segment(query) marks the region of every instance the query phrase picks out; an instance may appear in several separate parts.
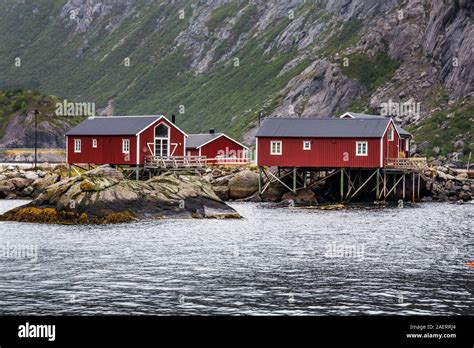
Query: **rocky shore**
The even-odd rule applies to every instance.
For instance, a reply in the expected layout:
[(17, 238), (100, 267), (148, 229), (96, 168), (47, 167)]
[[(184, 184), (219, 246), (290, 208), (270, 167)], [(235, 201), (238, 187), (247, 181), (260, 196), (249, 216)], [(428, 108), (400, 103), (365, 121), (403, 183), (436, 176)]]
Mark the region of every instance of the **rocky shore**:
[[(272, 183), (262, 195), (258, 195), (258, 173), (255, 167), (242, 167), (238, 168), (224, 167), (209, 168), (200, 176), (193, 173), (168, 174), (155, 177), (147, 181), (126, 180), (120, 171), (104, 166), (68, 179), (66, 166), (56, 166), (34, 170), (8, 166), (0, 168), (0, 199), (34, 199), (28, 205), (9, 211), (0, 218), (4, 220), (70, 223), (101, 223), (124, 222), (148, 218), (181, 217), (220, 218), (239, 217), (238, 213), (223, 202), (228, 201), (281, 202), (286, 204), (291, 202), (297, 205), (316, 205), (337, 203), (338, 196), (330, 182), (324, 182), (313, 189), (301, 189), (297, 193), (289, 192), (280, 183)], [(423, 173), (422, 202), (466, 202), (472, 200), (474, 189), (474, 179), (470, 178), (468, 170), (439, 165), (431, 167)]]
[[(74, 224), (94, 224), (131, 222), (137, 220), (175, 217), (182, 218), (240, 218), (239, 214), (216, 196), (210, 185), (204, 182), (197, 176), (190, 173), (184, 173), (179, 175), (169, 174), (155, 177), (147, 181), (126, 180), (121, 172), (108, 166), (103, 166), (74, 177), (64, 179), (46, 187), (33, 201), (26, 205), (11, 210), (0, 216), (0, 220), (31, 222)], [(24, 196), (22, 189), (19, 196)]]

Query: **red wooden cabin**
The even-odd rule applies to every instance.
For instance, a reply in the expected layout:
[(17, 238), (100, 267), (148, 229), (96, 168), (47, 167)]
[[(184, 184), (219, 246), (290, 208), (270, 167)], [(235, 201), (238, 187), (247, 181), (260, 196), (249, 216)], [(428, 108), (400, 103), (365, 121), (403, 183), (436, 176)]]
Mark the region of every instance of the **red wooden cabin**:
[(248, 147), (240, 143), (228, 136), (222, 133), (215, 133), (212, 129), (208, 134), (189, 134), (186, 145), (186, 151), (188, 156), (207, 156), (207, 163), (212, 164), (224, 164), (247, 163), (248, 161), (247, 157)]
[[(395, 125), (398, 133), (400, 136), (399, 141), (399, 145), (398, 143), (400, 153), (406, 158), (410, 156), (410, 142), (413, 136), (399, 125)], [(355, 113), (351, 112), (347, 112), (339, 117), (341, 118), (350, 119), (356, 118), (361, 119), (385, 118), (384, 116)]]
[(332, 168), (382, 168), (386, 158), (399, 158), (399, 145), (402, 139), (392, 118), (376, 117), (374, 118), (268, 118), (264, 120), (256, 136), (257, 166)]
[(185, 156), (187, 134), (161, 114), (157, 116), (96, 116), (90, 117), (69, 131), (66, 135), (66, 144), (67, 162), (71, 164), (76, 163), (126, 165), (143, 165), (146, 156)]

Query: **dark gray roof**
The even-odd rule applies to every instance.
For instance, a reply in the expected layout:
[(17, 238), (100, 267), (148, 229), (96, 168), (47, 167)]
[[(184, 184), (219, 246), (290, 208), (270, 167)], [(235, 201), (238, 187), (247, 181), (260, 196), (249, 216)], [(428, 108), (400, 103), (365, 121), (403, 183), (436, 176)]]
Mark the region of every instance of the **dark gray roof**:
[(186, 148), (196, 148), (209, 141), (221, 135), (223, 133), (216, 133), (210, 134), (212, 133), (208, 133), (204, 134), (188, 134), (188, 138), (186, 140)]
[(270, 137), (274, 136), (281, 137), (329, 137), (333, 138), (358, 137), (377, 138), (382, 137), (390, 119), (388, 118), (377, 118), (369, 119), (370, 118), (357, 119), (322, 118), (266, 118), (255, 136), (260, 137)]
[(135, 135), (148, 126), (163, 116), (158, 116), (99, 116), (91, 117), (82, 122), (78, 125), (70, 130), (66, 135)]
[[(378, 115), (373, 115), (358, 113), (349, 112), (349, 114), (355, 118), (356, 119), (375, 119), (380, 118), (378, 119), (389, 118), (384, 116)], [(396, 124), (396, 128), (401, 137), (411, 137), (411, 133), (410, 133), (402, 128), (401, 126), (397, 125)]]
[(396, 125), (396, 128), (401, 137), (411, 137), (411, 133), (410, 133), (401, 127), (402, 126)]
[(358, 113), (349, 112), (350, 115), (355, 118), (360, 119), (366, 119), (383, 118), (381, 119), (386, 118), (385, 116), (377, 115), (372, 115), (368, 114)]

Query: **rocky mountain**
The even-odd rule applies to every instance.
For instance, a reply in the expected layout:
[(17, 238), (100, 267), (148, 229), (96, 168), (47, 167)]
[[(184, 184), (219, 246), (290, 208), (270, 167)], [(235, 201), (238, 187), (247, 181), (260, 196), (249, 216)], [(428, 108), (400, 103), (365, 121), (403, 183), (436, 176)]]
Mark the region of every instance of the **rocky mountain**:
[(129, 0), (76, 0), (40, 1), (5, 0), (0, 3), (0, 89), (29, 88), (85, 103), (95, 103), (97, 109), (105, 108), (107, 113), (124, 114), (176, 113), (180, 126), (190, 131), (205, 131), (209, 127), (218, 128), (251, 144), (260, 111), (266, 116), (336, 116), (347, 110), (363, 112), (390, 114), (414, 133), (423, 151), (429, 155), (444, 154), (466, 156), (473, 148), (473, 77), (474, 49), (473, 2), (468, 0), (290, 0), (286, 1), (240, 0), (163, 1)]

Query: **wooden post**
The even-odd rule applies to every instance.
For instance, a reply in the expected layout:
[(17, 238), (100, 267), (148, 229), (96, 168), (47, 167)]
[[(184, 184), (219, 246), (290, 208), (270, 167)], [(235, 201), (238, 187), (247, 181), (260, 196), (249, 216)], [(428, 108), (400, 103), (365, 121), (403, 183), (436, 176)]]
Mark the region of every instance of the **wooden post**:
[(380, 192), (379, 193), (380, 189), (379, 186), (380, 182), (379, 184), (380, 178), (379, 179), (380, 171), (381, 170), (377, 169), (376, 178), (376, 201), (378, 201)]
[(417, 194), (417, 199), (420, 200), (420, 194), (421, 178), (420, 180), (421, 176), (419, 172), (418, 174), (418, 180), (417, 185), (418, 183)]
[(258, 167), (259, 175), (258, 185), (259, 187), (259, 194), (263, 193), (262, 192), (262, 170), (260, 166)]
[(402, 195), (403, 201), (405, 201), (406, 193), (406, 189), (405, 185), (406, 179), (405, 181), (406, 174), (407, 173), (403, 172), (403, 191)]
[(386, 173), (384, 170), (383, 183), (383, 190), (384, 200), (386, 197), (386, 190), (387, 180)]
[(293, 169), (293, 193), (296, 193), (297, 177), (296, 178), (297, 172), (297, 170), (295, 166)]
[(341, 202), (343, 201), (344, 197), (344, 170), (345, 169), (341, 168), (340, 173), (341, 173), (340, 182), (340, 190)]
[(414, 204), (415, 200), (415, 172), (413, 172), (412, 179), (412, 201)]
[(135, 178), (138, 182), (139, 178), (139, 168), (137, 165), (136, 169), (136, 173)]
[(71, 166), (72, 165), (68, 164), (68, 177), (71, 177)]

